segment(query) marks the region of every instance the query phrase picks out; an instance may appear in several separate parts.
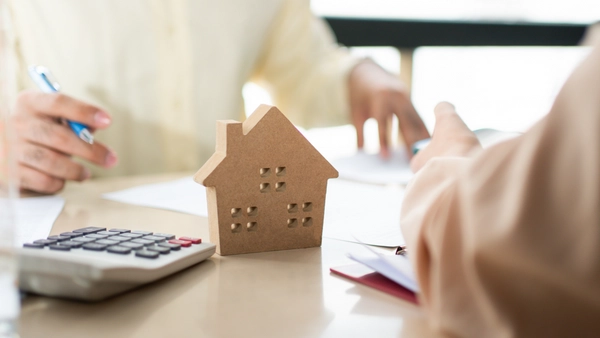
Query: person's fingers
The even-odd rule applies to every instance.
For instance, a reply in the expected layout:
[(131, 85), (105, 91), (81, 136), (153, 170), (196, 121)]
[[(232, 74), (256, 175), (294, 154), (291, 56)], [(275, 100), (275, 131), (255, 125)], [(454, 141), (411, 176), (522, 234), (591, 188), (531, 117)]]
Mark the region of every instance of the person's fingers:
[(32, 142), (55, 150), (65, 154), (77, 156), (107, 168), (113, 167), (117, 162), (117, 157), (115, 153), (99, 142), (95, 142), (91, 145), (86, 143), (81, 140), (67, 127), (47, 119), (42, 119), (30, 116), (20, 116), (18, 123), (15, 124), (19, 136), (28, 142)]
[(61, 179), (56, 178), (49, 175), (23, 165), (19, 166), (20, 181), (20, 185), (21, 189), (23, 189), (42, 193), (51, 194), (55, 193), (59, 191), (64, 187), (65, 181)]
[(398, 118), (399, 130), (404, 141), (408, 156), (412, 156), (412, 152), (411, 147), (415, 142), (431, 137), (424, 123), (413, 106), (410, 102), (403, 102), (403, 100), (395, 100), (394, 112)]
[(374, 99), (371, 105), (371, 116), (374, 116), (376, 120), (378, 125), (378, 129), (380, 148), (380, 153), (381, 157), (385, 158), (389, 158), (389, 154), (388, 139), (387, 135), (388, 131), (388, 118), (390, 114), (386, 111), (387, 107), (387, 100), (383, 97)]
[(89, 178), (91, 175), (90, 171), (81, 164), (75, 162), (70, 158), (64, 154), (55, 151), (36, 144), (28, 143), (20, 144), (17, 152), (19, 163), (59, 179), (82, 181)]
[(441, 114), (448, 113), (456, 113), (455, 106), (449, 102), (443, 101), (437, 104), (434, 108), (434, 113), (436, 116)]
[(60, 93), (46, 93), (35, 91), (22, 91), (17, 98), (17, 114), (22, 108), (27, 111), (46, 115), (58, 118), (63, 118), (82, 123), (92, 128), (96, 128), (100, 129), (108, 127), (111, 122), (111, 118), (109, 114), (102, 110), (94, 106)]
[(352, 112), (352, 122), (354, 126), (356, 131), (357, 143), (357, 148), (361, 150), (364, 146), (364, 125), (366, 121), (363, 114), (357, 111), (353, 111), (355, 112)]

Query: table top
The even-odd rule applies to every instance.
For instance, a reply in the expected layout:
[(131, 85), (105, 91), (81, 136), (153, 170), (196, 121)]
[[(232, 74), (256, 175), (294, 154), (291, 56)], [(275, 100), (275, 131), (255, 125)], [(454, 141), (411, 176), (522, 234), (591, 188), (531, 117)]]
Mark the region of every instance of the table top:
[[(222, 257), (216, 254), (208, 260), (161, 280), (97, 303), (87, 303), (29, 295), (23, 301), (20, 322), (21, 337), (156, 337), (160, 336), (245, 337), (423, 337), (432, 336), (426, 324), (426, 318), (419, 307), (389, 295), (331, 274), (328, 268), (352, 263), (345, 254), (359, 248), (358, 244), (324, 238), (320, 248), (260, 253)], [(138, 185), (180, 178), (190, 173), (151, 176), (101, 179), (69, 184), (61, 195), (66, 199), (65, 207), (50, 233), (56, 234), (76, 228), (89, 226), (141, 228), (159, 232), (171, 232), (209, 239), (207, 218), (169, 211), (129, 205), (101, 199), (101, 194)]]

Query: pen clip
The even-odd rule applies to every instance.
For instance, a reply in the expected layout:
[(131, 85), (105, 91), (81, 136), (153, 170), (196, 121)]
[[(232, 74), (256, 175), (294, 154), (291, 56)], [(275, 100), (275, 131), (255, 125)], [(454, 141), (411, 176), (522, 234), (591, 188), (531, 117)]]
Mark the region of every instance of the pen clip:
[(47, 68), (40, 66), (34, 66), (29, 67), (28, 69), (30, 76), (36, 84), (43, 92), (50, 93), (57, 92), (60, 90), (60, 86), (58, 82)]

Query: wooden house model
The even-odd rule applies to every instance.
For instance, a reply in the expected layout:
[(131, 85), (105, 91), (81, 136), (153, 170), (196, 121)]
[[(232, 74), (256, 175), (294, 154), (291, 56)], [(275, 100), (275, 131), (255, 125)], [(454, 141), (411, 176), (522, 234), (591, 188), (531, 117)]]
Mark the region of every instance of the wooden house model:
[(224, 255), (314, 247), (321, 246), (325, 200), (328, 179), (338, 177), (338, 172), (275, 106), (261, 105), (245, 122), (241, 123), (233, 120), (217, 121), (217, 134), (216, 151), (195, 175), (195, 181), (207, 187), (210, 239), (217, 247), (217, 253)]

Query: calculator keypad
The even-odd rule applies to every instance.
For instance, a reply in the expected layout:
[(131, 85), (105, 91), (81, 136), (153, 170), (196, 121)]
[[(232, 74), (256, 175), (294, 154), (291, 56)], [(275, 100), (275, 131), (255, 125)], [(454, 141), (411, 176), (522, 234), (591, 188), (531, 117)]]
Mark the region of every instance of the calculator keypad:
[(78, 249), (102, 252), (102, 251), (113, 254), (129, 255), (133, 251), (136, 257), (155, 259), (162, 255), (189, 247), (193, 244), (201, 244), (201, 238), (181, 237), (177, 240), (175, 235), (163, 233), (156, 233), (138, 230), (132, 231), (127, 229), (115, 228), (108, 230), (106, 228), (94, 227), (87, 227), (67, 232), (61, 233), (60, 235), (50, 236), (46, 239), (37, 240), (32, 243), (26, 243), (22, 247), (34, 249), (43, 249), (47, 246), (50, 250), (63, 251), (71, 251), (71, 249)]

